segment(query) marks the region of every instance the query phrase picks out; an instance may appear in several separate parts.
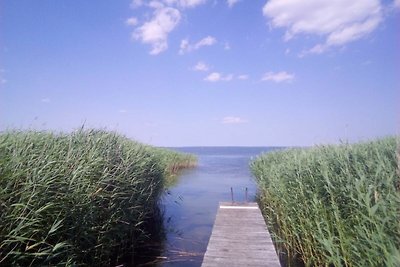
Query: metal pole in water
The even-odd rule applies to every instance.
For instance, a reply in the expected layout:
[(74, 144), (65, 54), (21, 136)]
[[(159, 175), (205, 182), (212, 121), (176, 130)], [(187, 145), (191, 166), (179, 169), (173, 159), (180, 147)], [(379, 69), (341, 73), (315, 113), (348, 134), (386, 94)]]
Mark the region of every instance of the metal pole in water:
[(245, 191), (245, 200), (247, 204), (248, 201), (248, 189), (246, 186)]
[(231, 195), (232, 205), (234, 202), (233, 193), (233, 189), (231, 186)]

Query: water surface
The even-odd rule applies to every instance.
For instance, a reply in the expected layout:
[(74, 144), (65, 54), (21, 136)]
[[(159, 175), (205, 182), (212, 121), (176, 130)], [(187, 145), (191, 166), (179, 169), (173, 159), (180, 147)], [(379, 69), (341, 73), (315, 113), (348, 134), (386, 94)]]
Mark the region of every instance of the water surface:
[(224, 201), (231, 201), (231, 186), (234, 192), (234, 201), (245, 202), (245, 188), (248, 188), (248, 201), (254, 201), (256, 193), (256, 185), (249, 168), (251, 159), (264, 152), (268, 152), (280, 148), (264, 147), (188, 147), (184, 148), (172, 148), (176, 150), (197, 155), (198, 159), (198, 167), (184, 171), (180, 176), (177, 184), (172, 187), (163, 199), (162, 204), (165, 214), (164, 226), (167, 230), (167, 238), (162, 256), (165, 260), (158, 266), (200, 266), (210, 237), (219, 202)]

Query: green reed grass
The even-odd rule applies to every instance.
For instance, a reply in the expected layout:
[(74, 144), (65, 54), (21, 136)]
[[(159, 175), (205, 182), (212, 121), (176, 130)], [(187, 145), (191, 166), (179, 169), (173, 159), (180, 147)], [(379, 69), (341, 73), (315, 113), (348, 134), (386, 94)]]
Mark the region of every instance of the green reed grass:
[(117, 134), (98, 130), (80, 130), (71, 134), (59, 134), (30, 131), (11, 131), (0, 134), (0, 266), (40, 266), (45, 265), (110, 266), (118, 264), (129, 254), (133, 256), (138, 247), (149, 241), (149, 233), (146, 229), (159, 226), (149, 225), (149, 222), (159, 215), (158, 202), (163, 191), (166, 177), (181, 168), (194, 164), (195, 159), (190, 156), (147, 146), (137, 143)]
[(168, 149), (162, 148), (152, 148), (155, 152), (159, 159), (159, 161), (162, 165), (165, 171), (166, 183), (167, 188), (177, 182), (177, 176), (181, 170), (194, 167), (197, 165), (197, 157), (193, 155), (185, 153), (172, 151)]
[(265, 216), (279, 250), (285, 253), (290, 266), (297, 257), (308, 266), (400, 266), (400, 182), (395, 138), (387, 138), (376, 141), (351, 145), (347, 144), (336, 146), (322, 146), (306, 149), (294, 149), (264, 154), (250, 164), (259, 186), (260, 192), (259, 199)]

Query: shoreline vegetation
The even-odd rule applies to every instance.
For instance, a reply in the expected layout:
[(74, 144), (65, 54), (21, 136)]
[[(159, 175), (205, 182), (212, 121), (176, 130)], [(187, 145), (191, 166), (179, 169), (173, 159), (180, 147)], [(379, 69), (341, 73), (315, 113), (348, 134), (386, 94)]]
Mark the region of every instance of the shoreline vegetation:
[(400, 266), (400, 185), (399, 152), (395, 136), (365, 143), (347, 144), (300, 149), (292, 149), (264, 154), (255, 159), (250, 165), (259, 187), (259, 202), (283, 262), (291, 266)]
[(196, 157), (161, 148), (156, 148), (138, 143), (116, 133), (99, 130), (81, 130), (68, 134), (31, 131), (7, 131), (0, 134), (0, 266), (15, 266), (71, 265), (78, 266), (115, 266), (122, 263), (134, 264), (140, 251), (153, 242), (160, 243), (165, 237), (162, 227), (162, 214), (158, 206), (159, 201), (167, 186), (180, 170), (196, 166)]

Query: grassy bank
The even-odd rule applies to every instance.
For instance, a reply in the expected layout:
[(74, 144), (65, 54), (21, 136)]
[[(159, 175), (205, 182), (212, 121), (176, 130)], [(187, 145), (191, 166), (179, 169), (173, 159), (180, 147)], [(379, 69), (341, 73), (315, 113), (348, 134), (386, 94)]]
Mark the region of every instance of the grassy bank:
[(162, 148), (151, 148), (155, 150), (155, 154), (159, 159), (159, 161), (165, 171), (165, 186), (168, 187), (172, 186), (178, 182), (178, 175), (181, 170), (194, 167), (197, 163), (197, 159), (194, 155), (172, 151), (173, 150)]
[(350, 145), (324, 146), (307, 149), (293, 149), (265, 154), (253, 161), (251, 167), (259, 185), (261, 205), (271, 230), (274, 234), (277, 246), (288, 256), (288, 261), (293, 263), (296, 258), (311, 266), (400, 266), (400, 187), (398, 163), (396, 156), (396, 138), (386, 138), (372, 142)]
[[(154, 148), (137, 143), (114, 133), (92, 130), (82, 130), (71, 134), (60, 134), (37, 132), (23, 132), (13, 131), (0, 134), (0, 266), (71, 265), (112, 266), (127, 260), (125, 256), (134, 257), (135, 251), (149, 241), (150, 230), (160, 226), (158, 203), (168, 176), (182, 168), (194, 165), (195, 158), (162, 149)], [(150, 225), (157, 221), (159, 225)]]

